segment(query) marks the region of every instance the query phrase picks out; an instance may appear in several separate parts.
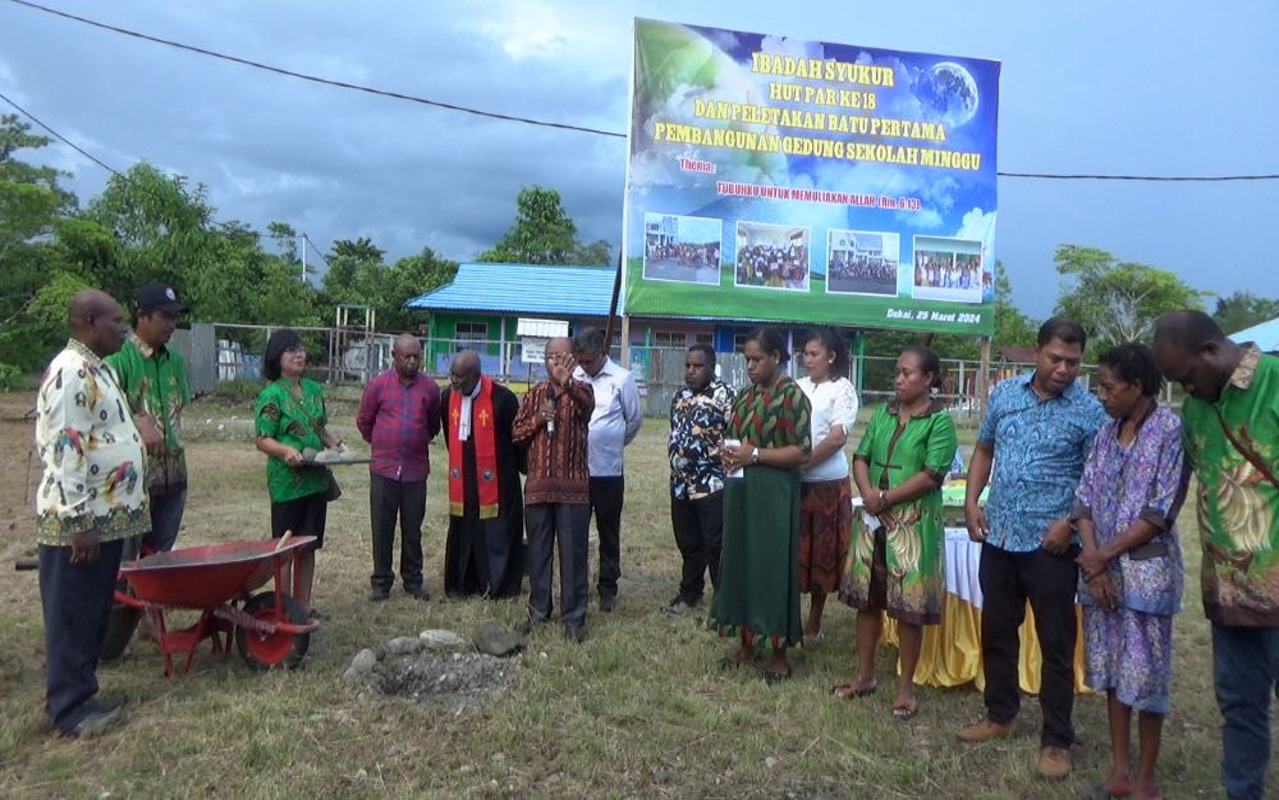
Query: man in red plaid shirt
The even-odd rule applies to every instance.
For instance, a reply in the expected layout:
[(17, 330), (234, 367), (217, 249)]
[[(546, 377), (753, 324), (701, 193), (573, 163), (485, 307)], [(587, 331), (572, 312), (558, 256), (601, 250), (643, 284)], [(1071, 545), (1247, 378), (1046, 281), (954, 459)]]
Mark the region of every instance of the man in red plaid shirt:
[(371, 444), (370, 495), (373, 559), (370, 600), (376, 602), (387, 600), (395, 578), (392, 562), (397, 516), (401, 527), (401, 581), (406, 592), (419, 600), (429, 600), (429, 594), (424, 586), (421, 529), (425, 511), (429, 466), (428, 445), (441, 428), (440, 389), (434, 380), (420, 373), (422, 350), (420, 341), (412, 334), (403, 334), (395, 340), (392, 352), (394, 367), (370, 381), (363, 394), (356, 422), (362, 437)]

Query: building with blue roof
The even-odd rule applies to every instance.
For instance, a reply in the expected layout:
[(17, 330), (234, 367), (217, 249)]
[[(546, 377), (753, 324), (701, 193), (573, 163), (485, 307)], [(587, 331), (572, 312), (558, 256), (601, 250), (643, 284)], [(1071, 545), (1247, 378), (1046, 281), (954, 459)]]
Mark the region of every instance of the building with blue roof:
[[(446, 373), (452, 354), (463, 347), (479, 351), (486, 371), (496, 374), (538, 372), (542, 365), (521, 363), (518, 347), (520, 320), (558, 320), (567, 323), (569, 335), (589, 326), (605, 329), (611, 302), (615, 273), (612, 267), (561, 266), (499, 263), (462, 263), (452, 282), (406, 302), (405, 307), (428, 312), (426, 366), (438, 374)], [(677, 317), (674, 308), (672, 317), (631, 317), (629, 344), (641, 348), (684, 348), (696, 342), (711, 344), (720, 352), (736, 351), (753, 325), (750, 321), (732, 322)], [(620, 358), (620, 332), (614, 331), (613, 358)], [(781, 327), (784, 334), (799, 332)]]
[(1263, 322), (1231, 335), (1230, 338), (1237, 343), (1253, 342), (1264, 352), (1279, 353), (1279, 317), (1265, 322)]

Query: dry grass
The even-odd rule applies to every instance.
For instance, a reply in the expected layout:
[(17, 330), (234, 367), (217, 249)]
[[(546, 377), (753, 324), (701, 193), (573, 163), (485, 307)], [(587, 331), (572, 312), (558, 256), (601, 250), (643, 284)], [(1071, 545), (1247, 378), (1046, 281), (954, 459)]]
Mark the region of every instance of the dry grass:
[[(153, 644), (135, 644), (124, 663), (99, 671), (104, 691), (128, 696), (128, 725), (96, 741), (77, 743), (51, 737), (43, 716), (43, 644), (36, 575), (11, 573), (0, 588), (0, 796), (93, 795), (417, 796), (514, 795), (1072, 797), (1099, 781), (1109, 761), (1103, 699), (1082, 696), (1077, 704), (1076, 775), (1067, 784), (1048, 786), (1033, 778), (1039, 716), (1034, 699), (1025, 703), (1019, 736), (979, 748), (958, 745), (953, 731), (982, 715), (981, 697), (972, 690), (919, 689), (920, 713), (911, 723), (897, 723), (888, 712), (889, 693), (859, 702), (833, 702), (828, 688), (851, 674), (852, 612), (836, 603), (829, 608), (826, 640), (795, 655), (796, 680), (767, 690), (756, 673), (720, 674), (713, 665), (728, 645), (689, 619), (672, 619), (657, 611), (676, 589), (678, 558), (669, 529), (662, 422), (649, 420), (639, 441), (629, 451), (621, 608), (608, 617), (590, 609), (590, 640), (582, 647), (567, 645), (553, 626), (535, 634), (519, 686), (498, 704), (456, 713), (397, 702), (363, 702), (338, 679), (356, 649), (393, 636), (439, 626), (465, 633), (489, 617), (513, 624), (523, 616), (523, 601), (414, 604), (401, 593), (376, 607), (366, 601), (370, 558), (365, 475), (355, 468), (343, 473), (346, 496), (330, 508), (328, 543), (320, 558), (315, 601), (327, 614), (303, 671), (256, 675), (234, 656), (218, 660), (202, 649), (190, 676), (165, 680)], [(1175, 708), (1166, 726), (1160, 778), (1168, 797), (1218, 795), (1219, 717), (1212, 698), (1208, 628), (1198, 607), (1197, 550), (1188, 547), (1187, 611), (1178, 618)], [(181, 544), (268, 536), (263, 459), (246, 442), (206, 439), (191, 447), (193, 482)], [(0, 548), (3, 563), (33, 551), (33, 528), (24, 495), (30, 434), (30, 423), (2, 422), (0, 445), (10, 456), (0, 468), (0, 522), (9, 532)], [(445, 518), (443, 473), (438, 469), (430, 489), (427, 527), (428, 587), (439, 594)], [(246, 411), (200, 405), (190, 417), (223, 419)], [(22, 412), (27, 397), (0, 398), (0, 418)], [(883, 648), (876, 668), (883, 677), (894, 667), (893, 652)]]

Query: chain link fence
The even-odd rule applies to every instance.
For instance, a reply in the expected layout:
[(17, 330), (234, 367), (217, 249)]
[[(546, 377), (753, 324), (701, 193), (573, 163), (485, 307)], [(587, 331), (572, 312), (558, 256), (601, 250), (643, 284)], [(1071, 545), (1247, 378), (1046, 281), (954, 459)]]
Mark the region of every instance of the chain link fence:
[[(217, 384), (235, 381), (262, 381), (262, 356), (268, 338), (279, 326), (219, 324), (197, 324), (175, 333), (173, 344), (187, 359), (193, 391), (198, 394), (212, 390)], [(308, 375), (324, 383), (360, 386), (392, 365), (393, 335), (348, 328), (295, 327), (308, 351)], [(539, 352), (530, 353), (528, 362), (520, 341), (501, 341), (470, 338), (442, 339), (422, 338), (424, 371), (445, 382), (452, 358), (462, 349), (478, 352), (484, 373), (510, 385), (518, 392), (546, 376)], [(684, 386), (684, 347), (631, 346), (627, 364), (638, 384), (646, 415), (666, 416), (674, 393)], [(980, 363), (974, 360), (942, 359), (943, 385), (937, 394), (959, 419), (970, 418), (975, 422), (984, 404), (978, 396)], [(896, 358), (868, 356), (853, 360), (851, 380), (857, 385), (864, 406), (892, 397)], [(720, 378), (735, 389), (749, 385), (743, 353), (718, 353), (717, 370)], [(1001, 362), (988, 367), (987, 390), (1003, 379), (1034, 370), (1034, 364)], [(1096, 367), (1087, 364), (1080, 371), (1080, 382), (1091, 391)], [(801, 357), (796, 353), (788, 367), (793, 378), (805, 375)], [(1174, 401), (1173, 387), (1166, 385), (1160, 400), (1170, 405)], [(621, 351), (615, 346), (610, 353), (613, 360), (621, 364)]]

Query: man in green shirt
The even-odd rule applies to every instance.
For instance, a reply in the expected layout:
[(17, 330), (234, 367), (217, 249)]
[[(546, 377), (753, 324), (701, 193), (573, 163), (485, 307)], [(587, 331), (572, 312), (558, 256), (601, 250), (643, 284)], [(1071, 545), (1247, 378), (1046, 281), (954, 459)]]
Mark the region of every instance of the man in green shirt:
[(1237, 344), (1228, 340), (1209, 316), (1195, 310), (1166, 313), (1156, 324), (1155, 357), (1165, 377), (1182, 385), (1188, 395), (1182, 409), (1185, 454), (1197, 477), (1197, 512), (1203, 555), (1201, 580), (1205, 612), (1212, 624), (1215, 692), (1224, 719), (1222, 774), (1224, 788), (1231, 798), (1263, 798), (1271, 745), (1269, 704), (1279, 676), (1279, 377), (1279, 358), (1263, 354), (1253, 343)]
[(177, 324), (179, 315), (187, 310), (178, 300), (172, 288), (160, 283), (147, 283), (137, 290), (134, 306), (134, 327), (120, 350), (106, 359), (116, 373), (148, 454), (146, 481), (150, 504), (151, 528), (142, 540), (142, 545), (157, 552), (169, 551), (175, 543), (183, 515), (187, 488), (187, 470), (181, 430), (181, 410), (192, 401), (183, 356), (167, 346)]

